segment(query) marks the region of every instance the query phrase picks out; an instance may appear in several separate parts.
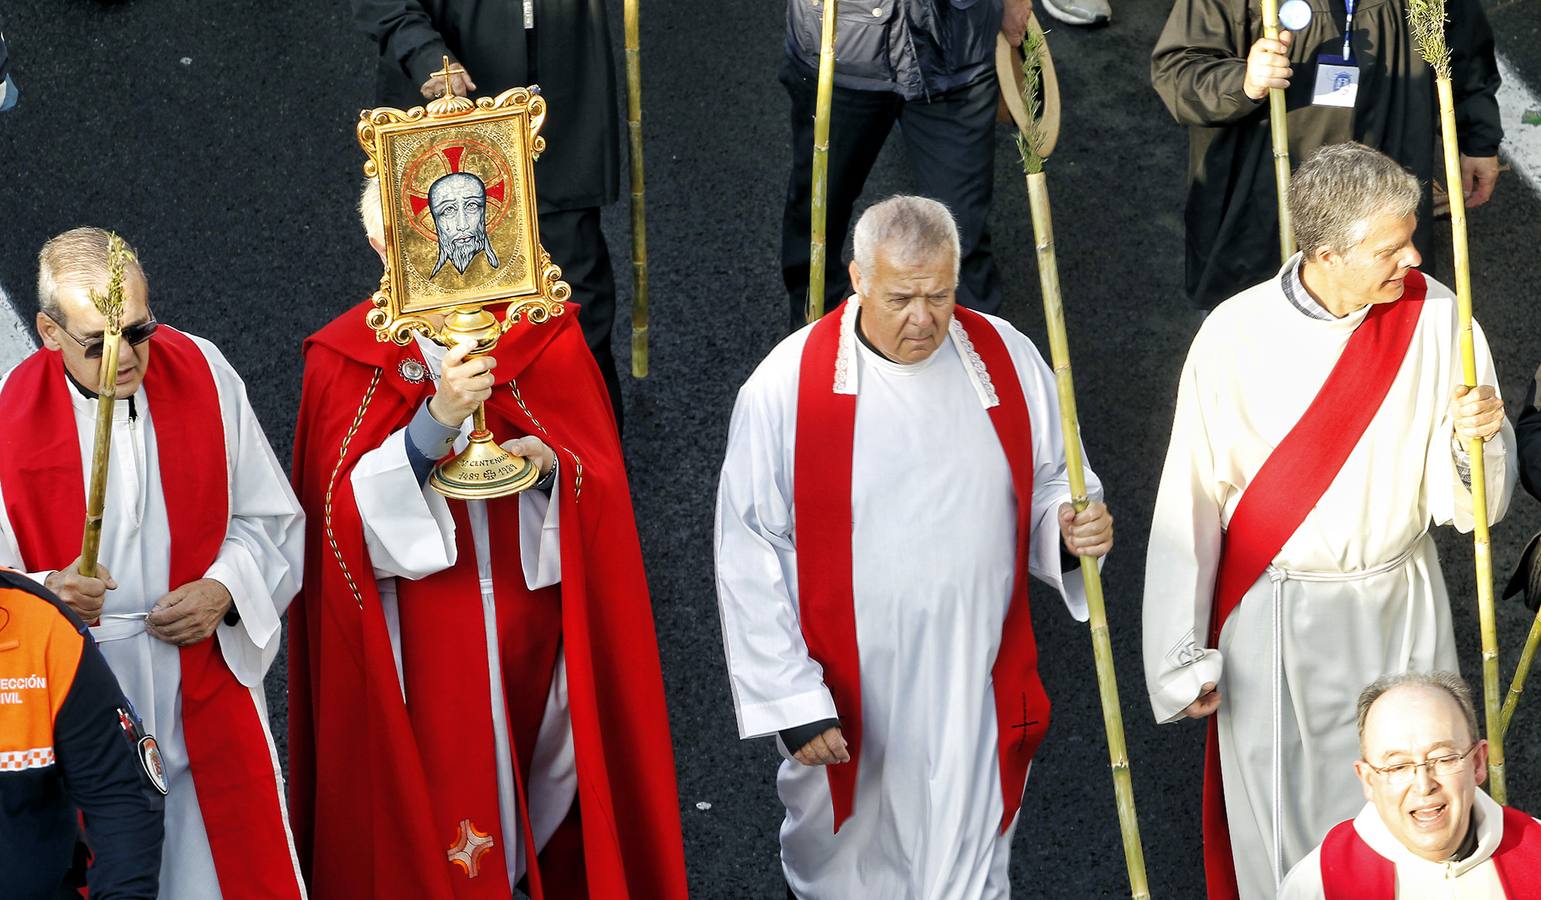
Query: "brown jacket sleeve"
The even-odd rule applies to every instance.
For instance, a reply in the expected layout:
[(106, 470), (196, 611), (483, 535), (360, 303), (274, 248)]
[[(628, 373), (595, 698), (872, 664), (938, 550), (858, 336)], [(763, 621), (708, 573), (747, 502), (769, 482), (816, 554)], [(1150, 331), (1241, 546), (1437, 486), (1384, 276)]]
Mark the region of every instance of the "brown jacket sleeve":
[(1248, 40), (1245, 5), (1233, 0), (1177, 0), (1151, 55), (1151, 83), (1174, 118), (1182, 125), (1212, 127), (1228, 124), (1248, 116), (1262, 104), (1244, 93), (1246, 55), (1252, 42)]

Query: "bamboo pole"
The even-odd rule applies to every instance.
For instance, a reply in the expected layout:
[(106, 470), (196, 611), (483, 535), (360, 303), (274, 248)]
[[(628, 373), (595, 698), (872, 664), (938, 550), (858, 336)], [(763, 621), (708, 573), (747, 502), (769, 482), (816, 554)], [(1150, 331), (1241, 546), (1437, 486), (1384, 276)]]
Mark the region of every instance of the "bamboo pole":
[(1533, 619), (1531, 628), (1524, 646), (1506, 698), (1503, 704), (1500, 716), (1500, 732), (1506, 736), (1529, 674), (1532, 667), (1538, 646), (1541, 642), (1541, 610), (1538, 610), (1537, 616)]
[[(1458, 308), (1459, 347), (1465, 385), (1474, 388), (1478, 385), (1473, 330), (1469, 253), (1450, 67), (1450, 53), (1443, 34), (1446, 20), (1444, 0), (1409, 0), (1407, 15), (1420, 54), (1434, 72), (1439, 103), (1447, 188), (1449, 194)], [(1465, 442), (1471, 465), (1471, 488), (1474, 523), (1474, 549), (1481, 642), (1490, 795), (1500, 804), (1507, 802), (1503, 718), (1500, 702), (1499, 665), (1493, 590), (1483, 440), (1475, 437)]]
[(133, 258), (117, 234), (109, 234), (109, 279), (105, 295), (91, 290), (90, 298), (105, 320), (103, 335), (103, 350), (98, 376), (97, 407), (90, 482), (78, 573), (87, 577), (96, 577), (104, 512), (111, 444), (111, 432), (115, 400), (123, 305), (122, 281), (126, 263)]
[[(1269, 92), (1269, 103), (1271, 134), (1277, 198), (1281, 262), (1287, 262), (1295, 252), (1296, 247), (1288, 196), (1291, 175), (1287, 123), (1287, 111), (1283, 89), (1271, 88)], [(1279, 40), (1278, 0), (1262, 0), (1262, 17), (1265, 37), (1271, 40)]]
[[(1128, 757), (1099, 567), (1093, 558), (1079, 558), (1088, 605), (1097, 678), (1112, 771), (1121, 832), (1132, 898), (1149, 897)], [(1040, 283), (1060, 406), (1061, 426), (1065, 441), (1067, 469), (1073, 504), (1078, 513), (1088, 505), (1075, 399), (1064, 316), (1058, 278), (1046, 177), (1041, 171), (1026, 176), (1037, 251)]]
[[(1089, 506), (1063, 304), (1059, 284), (1049, 196), (1040, 150), (1038, 89), (1042, 54), (1046, 53), (1042, 34), (1030, 34), (1023, 47), (1026, 56), (1022, 92), (1031, 126), (1029, 135), (1018, 134), (1035, 238), (1040, 284), (1060, 410), (1060, 422), (1065, 445), (1067, 473), (1073, 505), (1078, 512)], [(1150, 897), (1136, 807), (1099, 566), (1094, 558), (1081, 557), (1079, 561), (1087, 600), (1097, 682), (1108, 747), (1127, 873), (1133, 900), (1146, 900)]]
[(78, 571), (81, 576), (96, 577), (104, 513), (106, 484), (111, 444), (111, 431), (116, 393), (116, 374), (119, 352), (119, 330), (110, 326), (103, 334), (104, 346), (99, 371), (97, 405), (90, 486), (87, 501), (87, 511)]
[(820, 59), (817, 84), (813, 154), (811, 172), (811, 220), (809, 290), (807, 302), (807, 322), (814, 322), (823, 316), (826, 273), (826, 233), (828, 182), (828, 155), (835, 58), (834, 47), (838, 0), (824, 0), (822, 23)]
[(626, 73), (628, 93), (627, 109), (630, 173), (630, 201), (633, 281), (632, 336), (631, 344), (632, 374), (635, 378), (646, 378), (649, 370), (649, 320), (643, 144), (641, 125), (641, 88), (639, 36), (639, 0), (624, 0), (624, 32)]

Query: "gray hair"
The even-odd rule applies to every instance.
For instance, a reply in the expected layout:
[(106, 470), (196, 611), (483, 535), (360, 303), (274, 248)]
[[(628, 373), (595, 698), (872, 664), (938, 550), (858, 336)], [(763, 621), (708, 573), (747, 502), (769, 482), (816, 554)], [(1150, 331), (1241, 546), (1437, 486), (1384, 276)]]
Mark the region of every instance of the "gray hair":
[[(62, 324), (65, 317), (59, 303), (58, 292), (61, 287), (99, 288), (105, 285), (109, 277), (109, 232), (101, 228), (86, 226), (66, 231), (48, 240), (41, 249), (38, 256), (39, 270), (37, 288), (40, 311)], [(147, 279), (134, 249), (124, 240), (124, 247), (132, 257), (125, 270), (137, 271), (141, 280), (147, 284)]]
[(1422, 194), (1417, 178), (1381, 152), (1358, 143), (1349, 142), (1321, 147), (1290, 178), (1289, 201), (1296, 241), (1307, 261), (1323, 250), (1345, 253), (1363, 240), (1373, 219), (1383, 215), (1399, 219), (1417, 211)]
[(1378, 699), (1393, 689), (1403, 687), (1419, 687), (1443, 691), (1453, 699), (1461, 711), (1473, 740), (1479, 737), (1477, 716), (1469, 687), (1459, 675), (1450, 672), (1439, 671), (1435, 672), (1412, 672), (1381, 676), (1365, 688), (1360, 695), (1357, 706), (1357, 721), (1360, 746), (1362, 754), (1366, 721), (1371, 708)]
[(369, 177), (364, 180), (359, 203), (360, 217), (367, 236), (372, 239), (384, 242), (384, 229), (380, 186), (377, 178)]
[(853, 233), (853, 258), (862, 277), (869, 278), (874, 268), (877, 250), (881, 247), (890, 259), (912, 264), (921, 262), (941, 251), (951, 252), (955, 282), (958, 274), (961, 254), (957, 225), (947, 207), (936, 200), (912, 195), (896, 195), (868, 208), (859, 219)]

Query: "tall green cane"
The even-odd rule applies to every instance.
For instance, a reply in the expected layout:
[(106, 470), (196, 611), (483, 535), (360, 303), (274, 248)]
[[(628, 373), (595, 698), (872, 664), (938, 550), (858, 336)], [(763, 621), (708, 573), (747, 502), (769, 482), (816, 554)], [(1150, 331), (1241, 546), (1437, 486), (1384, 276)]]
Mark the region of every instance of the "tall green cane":
[[(1272, 149), (1275, 173), (1281, 258), (1281, 262), (1287, 262), (1296, 249), (1288, 194), (1291, 176), (1287, 122), (1287, 111), (1283, 89), (1269, 88), (1269, 103)], [(1262, 0), (1261, 5), (1265, 38), (1277, 41), (1279, 36), (1278, 0)]]
[[(1446, 20), (1444, 0), (1408, 0), (1407, 15), (1417, 49), (1435, 74), (1440, 113), (1447, 187), (1449, 194), (1458, 308), (1459, 347), (1465, 385), (1476, 388), (1478, 384), (1472, 321), (1472, 301), (1466, 220), (1451, 79), (1451, 55), (1443, 33)], [(1465, 443), (1470, 460), (1472, 505), (1474, 521), (1474, 549), (1481, 642), (1490, 795), (1501, 804), (1506, 803), (1506, 777), (1503, 747), (1504, 732), (1492, 576), (1483, 440), (1474, 437)]]
[(639, 0), (624, 0), (624, 32), (626, 73), (628, 93), (627, 109), (630, 173), (630, 199), (633, 281), (632, 338), (631, 346), (632, 373), (635, 378), (647, 378), (649, 368), (648, 343), (649, 320), (643, 146), (641, 123), (641, 88), (639, 34)]
[[(1041, 32), (1034, 28), (1025, 39), (1022, 91), (1031, 126), (1027, 135), (1017, 135), (1029, 197), (1041, 289), (1050, 346), (1050, 354), (1056, 380), (1072, 502), (1078, 513), (1089, 505), (1063, 306), (1059, 283), (1047, 183), (1039, 148), (1039, 91), (1041, 55), (1047, 51)], [(1127, 872), (1133, 900), (1148, 900), (1149, 894), (1109, 630), (1099, 568), (1094, 558), (1079, 558), (1088, 605), (1096, 674), (1106, 733)]]
[(814, 142), (811, 172), (811, 221), (809, 289), (806, 320), (811, 323), (821, 318), (824, 312), (828, 178), (828, 154), (835, 60), (834, 50), (837, 6), (837, 0), (824, 0), (814, 128)]

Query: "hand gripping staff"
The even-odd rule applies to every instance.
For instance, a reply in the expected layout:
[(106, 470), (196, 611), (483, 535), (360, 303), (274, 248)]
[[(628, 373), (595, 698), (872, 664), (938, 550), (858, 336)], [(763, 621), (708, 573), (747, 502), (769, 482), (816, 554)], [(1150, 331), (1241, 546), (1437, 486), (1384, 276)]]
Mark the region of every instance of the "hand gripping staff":
[[(1017, 142), (1023, 163), (1036, 242), (1039, 275), (1053, 367), (1055, 373), (1073, 506), (1080, 512), (1088, 504), (1064, 314), (1060, 292), (1046, 179), (1039, 113), (1039, 84), (1049, 49), (1036, 20), (1030, 19), (1028, 35), (1024, 38), (1021, 89), (1030, 124), (1027, 135), (1018, 131)], [(1086, 593), (1098, 685), (1112, 769), (1121, 833), (1133, 900), (1148, 900), (1149, 894), (1107, 620), (1097, 560), (1081, 556), (1080, 563)]]
[[(1288, 197), (1291, 173), (1289, 152), (1286, 103), (1283, 88), (1269, 88), (1269, 108), (1278, 210), (1281, 262), (1287, 262), (1295, 252), (1296, 248)], [(1279, 36), (1279, 17), (1277, 0), (1261, 0), (1264, 37), (1277, 42)]]
[(103, 334), (103, 348), (99, 370), (96, 417), (90, 486), (87, 501), (87, 512), (83, 534), (79, 575), (96, 578), (104, 511), (110, 450), (123, 310), (123, 276), (126, 263), (134, 258), (116, 232), (109, 235), (109, 279), (105, 295), (92, 290), (89, 297), (106, 322)]
[(643, 151), (641, 123), (641, 90), (639, 32), (639, 0), (624, 0), (624, 28), (630, 175), (630, 199), (633, 283), (632, 338), (631, 350), (633, 378), (645, 378), (648, 374), (648, 288)]
[[(1444, 0), (1408, 0), (1407, 15), (1418, 52), (1434, 72), (1439, 103), (1447, 186), (1449, 192), (1458, 311), (1460, 352), (1465, 382), (1470, 388), (1478, 385), (1472, 326), (1472, 305), (1466, 220), (1451, 79), (1451, 56), (1444, 34), (1446, 16)], [(1499, 666), (1493, 592), (1483, 441), (1475, 437), (1466, 443), (1470, 457), (1474, 526), (1474, 548), (1483, 668), (1485, 728), (1489, 746), (1489, 794), (1500, 804), (1507, 802), (1503, 741), (1506, 720), (1500, 709)], [(1538, 631), (1534, 627), (1520, 671), (1516, 672), (1514, 699), (1521, 689)]]

